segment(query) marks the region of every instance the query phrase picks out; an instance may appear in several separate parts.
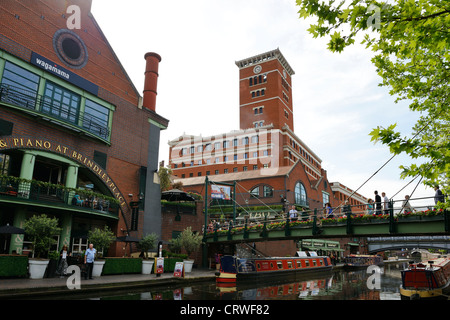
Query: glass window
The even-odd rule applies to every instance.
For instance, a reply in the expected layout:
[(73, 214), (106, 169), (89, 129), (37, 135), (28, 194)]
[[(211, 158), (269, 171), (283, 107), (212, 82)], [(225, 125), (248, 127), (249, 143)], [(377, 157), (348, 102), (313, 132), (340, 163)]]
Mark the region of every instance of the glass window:
[(81, 97), (80, 96), (47, 80), (44, 95), (44, 99), (42, 107), (42, 111), (55, 117), (72, 123), (77, 123), (78, 119), (79, 109)]
[(251, 196), (255, 197), (259, 197), (259, 186), (254, 188), (250, 191)]
[(109, 134), (109, 129), (108, 129), (110, 110), (103, 106), (88, 99), (86, 101), (83, 119), (83, 127), (89, 131), (103, 138), (108, 138)]
[(8, 175), (10, 160), (10, 156), (5, 154), (0, 153), (0, 175)]
[(264, 197), (272, 197), (273, 195), (273, 190), (271, 186), (265, 185), (264, 184), (263, 191)]
[(2, 92), (0, 97), (2, 101), (30, 109), (35, 109), (36, 98), (39, 84), (40, 77), (37, 75), (6, 60), (1, 83), (1, 88)]
[(297, 182), (295, 186), (295, 203), (301, 205), (306, 206), (307, 204), (307, 197), (306, 190), (304, 186), (301, 182)]

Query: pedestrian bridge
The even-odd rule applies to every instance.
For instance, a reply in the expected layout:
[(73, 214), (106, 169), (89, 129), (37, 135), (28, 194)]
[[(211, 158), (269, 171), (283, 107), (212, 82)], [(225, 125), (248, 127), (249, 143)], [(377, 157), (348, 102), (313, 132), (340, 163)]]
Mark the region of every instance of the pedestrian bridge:
[(367, 239), (369, 252), (374, 252), (390, 250), (396, 250), (406, 248), (417, 248), (415, 249), (428, 248), (442, 249), (450, 251), (450, 235), (439, 235), (437, 236), (412, 236), (378, 237), (368, 237)]
[(261, 221), (252, 222), (247, 219), (241, 223), (224, 226), (216, 226), (213, 230), (205, 231), (204, 242), (209, 243), (241, 242), (311, 238), (335, 238), (352, 236), (361, 237), (403, 236), (445, 235), (450, 233), (450, 210), (428, 210), (412, 213), (395, 214), (392, 208), (388, 214), (375, 215), (361, 214), (353, 214), (348, 210), (346, 215), (322, 219), (317, 216), (317, 210), (311, 216), (300, 217), (296, 222), (288, 218), (281, 220), (273, 220), (265, 219)]

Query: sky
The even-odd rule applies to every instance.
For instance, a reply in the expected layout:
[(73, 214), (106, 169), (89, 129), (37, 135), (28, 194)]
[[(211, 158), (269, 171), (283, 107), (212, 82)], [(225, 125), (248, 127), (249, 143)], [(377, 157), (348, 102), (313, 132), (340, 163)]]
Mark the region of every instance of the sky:
[[(224, 133), (239, 129), (239, 70), (236, 61), (278, 48), (296, 73), (292, 76), (292, 87), (295, 133), (321, 160), (330, 182), (339, 182), (369, 198), (374, 198), (374, 191), (385, 192), (389, 198), (395, 195), (394, 200), (403, 200), (405, 195), (413, 193), (412, 199), (434, 196), (434, 189), (417, 184), (418, 178), (402, 190), (412, 179), (401, 180), (399, 165), (408, 165), (415, 162), (403, 155), (397, 156), (378, 172), (391, 157), (388, 147), (371, 141), (369, 133), (378, 126), (386, 127), (395, 123), (403, 136), (411, 136), (411, 129), (420, 115), (409, 110), (407, 102), (395, 103), (395, 97), (390, 96), (388, 88), (379, 86), (381, 80), (370, 60), (373, 54), (358, 42), (340, 54), (327, 51), (327, 38), (315, 39), (307, 31), (312, 20), (300, 19), (295, 0), (128, 0), (93, 0), (92, 13), (138, 91), (142, 94), (145, 68), (144, 53), (155, 52), (162, 56), (159, 72), (156, 112), (170, 121), (168, 129), (161, 132), (159, 159), (167, 165), (169, 158), (168, 142), (184, 134), (206, 136)], [(433, 199), (411, 201), (412, 206), (432, 205)]]

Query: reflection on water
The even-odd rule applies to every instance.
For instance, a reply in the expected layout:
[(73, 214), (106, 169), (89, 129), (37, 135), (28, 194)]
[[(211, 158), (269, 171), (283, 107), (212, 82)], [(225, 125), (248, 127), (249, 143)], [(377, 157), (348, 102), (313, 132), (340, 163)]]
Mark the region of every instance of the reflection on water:
[(123, 300), (400, 300), (399, 288), (401, 281), (400, 271), (404, 266), (385, 266), (381, 268), (379, 289), (369, 289), (367, 285), (368, 278), (373, 274), (364, 269), (352, 271), (335, 271), (320, 278), (311, 278), (300, 281), (287, 280), (267, 282), (240, 283), (235, 287), (219, 287), (213, 282), (205, 282), (182, 288), (159, 288), (153, 287), (149, 290), (143, 290), (118, 294), (104, 294), (94, 297), (86, 297), (82, 299)]

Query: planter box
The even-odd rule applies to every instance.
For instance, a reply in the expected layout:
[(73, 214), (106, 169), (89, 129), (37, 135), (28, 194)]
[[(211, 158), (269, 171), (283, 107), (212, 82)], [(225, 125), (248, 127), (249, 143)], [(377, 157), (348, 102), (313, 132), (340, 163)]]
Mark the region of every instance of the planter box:
[(25, 255), (0, 255), (0, 277), (26, 277), (28, 270), (28, 257)]
[(94, 263), (92, 272), (92, 276), (95, 277), (100, 277), (102, 273), (103, 268), (105, 263), (105, 260), (95, 260)]
[(154, 264), (155, 261), (152, 259), (148, 260), (142, 260), (142, 274), (151, 274)]
[(35, 260), (31, 259), (27, 262), (29, 263), (29, 267), (30, 279), (42, 279), (44, 276), (49, 260)]
[(192, 272), (192, 268), (194, 263), (194, 260), (183, 260), (185, 271), (185, 273), (189, 273)]
[(142, 258), (116, 258), (110, 257), (112, 258), (105, 258), (105, 264), (103, 268), (103, 275), (119, 274), (142, 273)]

